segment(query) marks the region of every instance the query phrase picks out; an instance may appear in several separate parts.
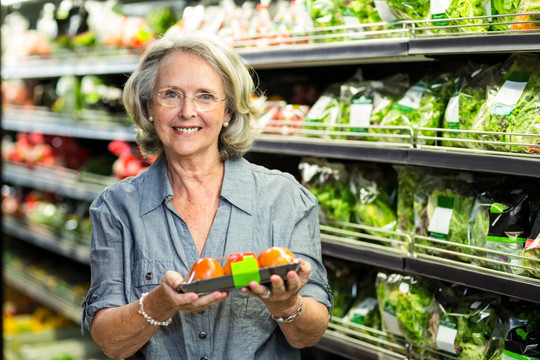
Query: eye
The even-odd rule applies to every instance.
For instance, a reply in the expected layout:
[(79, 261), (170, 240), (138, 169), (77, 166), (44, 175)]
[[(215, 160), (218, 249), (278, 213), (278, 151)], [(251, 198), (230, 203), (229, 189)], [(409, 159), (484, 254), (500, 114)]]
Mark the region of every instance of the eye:
[(197, 94), (196, 97), (197, 100), (206, 103), (208, 103), (215, 100), (215, 96), (209, 93), (200, 93), (202, 94)]
[(174, 90), (170, 89), (168, 89), (163, 91), (163, 97), (167, 99), (175, 99), (179, 98), (181, 99), (183, 98), (183, 94)]

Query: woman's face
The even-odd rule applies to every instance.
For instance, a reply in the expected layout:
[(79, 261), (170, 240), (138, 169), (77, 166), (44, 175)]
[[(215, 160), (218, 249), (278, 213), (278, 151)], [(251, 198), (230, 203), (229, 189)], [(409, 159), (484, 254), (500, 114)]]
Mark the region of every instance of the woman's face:
[(205, 157), (218, 155), (218, 138), (224, 122), (230, 120), (230, 115), (226, 113), (226, 101), (211, 101), (213, 109), (209, 111), (198, 108), (196, 102), (191, 99), (197, 96), (207, 99), (213, 97), (217, 99), (225, 99), (225, 92), (223, 82), (219, 74), (203, 59), (192, 53), (180, 51), (176, 51), (165, 56), (161, 61), (154, 93), (161, 92), (163, 97), (177, 98), (183, 94), (185, 97), (182, 105), (174, 107), (164, 107), (155, 94), (148, 106), (148, 112), (154, 119), (154, 124), (158, 135), (162, 142), (168, 158), (177, 157)]

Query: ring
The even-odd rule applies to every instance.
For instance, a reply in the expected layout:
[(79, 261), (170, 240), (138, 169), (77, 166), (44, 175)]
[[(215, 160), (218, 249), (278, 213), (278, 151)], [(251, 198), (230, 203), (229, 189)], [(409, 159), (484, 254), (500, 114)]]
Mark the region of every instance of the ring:
[(272, 293), (270, 289), (271, 288), (267, 288), (267, 292), (263, 295), (261, 295), (259, 296), (263, 299), (267, 299), (271, 297), (270, 296), (272, 295)]

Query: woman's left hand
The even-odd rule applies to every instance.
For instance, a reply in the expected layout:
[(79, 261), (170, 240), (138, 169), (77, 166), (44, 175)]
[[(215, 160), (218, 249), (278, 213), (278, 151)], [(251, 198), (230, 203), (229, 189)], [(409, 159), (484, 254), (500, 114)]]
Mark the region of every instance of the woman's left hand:
[(247, 287), (242, 289), (243, 292), (252, 296), (259, 297), (265, 304), (272, 313), (283, 313), (297, 304), (298, 293), (308, 281), (311, 270), (311, 265), (302, 259), (299, 259), (300, 265), (298, 272), (290, 270), (287, 274), (287, 280), (285, 281), (278, 275), (272, 275), (270, 278), (271, 283), (267, 285), (260, 284), (255, 281), (250, 282)]

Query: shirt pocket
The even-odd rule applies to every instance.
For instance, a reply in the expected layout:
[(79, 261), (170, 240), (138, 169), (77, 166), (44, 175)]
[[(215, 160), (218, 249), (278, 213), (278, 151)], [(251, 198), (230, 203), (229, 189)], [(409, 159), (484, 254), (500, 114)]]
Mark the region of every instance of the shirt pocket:
[(147, 292), (158, 286), (166, 272), (173, 269), (172, 261), (155, 259), (142, 259), (134, 262), (132, 270), (132, 282), (137, 291), (139, 296), (142, 292)]
[(270, 316), (269, 312), (265, 306), (260, 299), (253, 297), (247, 295), (239, 291), (232, 291), (230, 294), (231, 306), (231, 310), (236, 317), (243, 319), (249, 319), (253, 321), (262, 321), (267, 320)]

